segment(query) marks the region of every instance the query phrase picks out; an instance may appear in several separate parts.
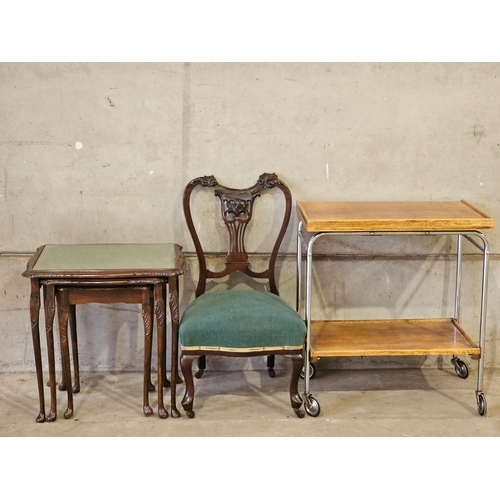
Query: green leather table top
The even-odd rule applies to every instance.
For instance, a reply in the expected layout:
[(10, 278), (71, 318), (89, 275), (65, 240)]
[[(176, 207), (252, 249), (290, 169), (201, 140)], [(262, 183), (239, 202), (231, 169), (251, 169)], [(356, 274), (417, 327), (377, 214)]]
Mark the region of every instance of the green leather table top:
[(95, 244), (73, 245), (46, 245), (29, 270), (29, 275), (36, 276), (49, 275), (55, 272), (69, 272), (69, 274), (90, 271), (100, 271), (104, 274), (111, 271), (120, 271), (133, 272), (137, 270), (137, 274), (148, 275), (150, 271), (163, 271), (167, 274), (182, 274), (182, 256), (179, 245), (170, 244)]

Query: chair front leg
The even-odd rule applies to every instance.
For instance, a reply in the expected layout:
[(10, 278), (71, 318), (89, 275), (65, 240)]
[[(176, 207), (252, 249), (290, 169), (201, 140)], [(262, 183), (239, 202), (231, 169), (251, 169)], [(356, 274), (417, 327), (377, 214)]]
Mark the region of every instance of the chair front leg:
[(290, 383), (290, 397), (291, 405), (294, 411), (299, 418), (303, 418), (305, 416), (304, 412), (300, 409), (303, 402), (299, 394), (298, 388), (298, 384), (303, 366), (304, 363), (302, 354), (297, 354), (295, 355), (290, 355), (293, 365)]
[(189, 418), (194, 418), (195, 412), (191, 409), (193, 408), (194, 394), (194, 383), (192, 370), (192, 366), (193, 362), (198, 356), (190, 355), (186, 355), (182, 354), (180, 360), (180, 364), (186, 386), (185, 393), (184, 397), (182, 401), (182, 405), (186, 413)]

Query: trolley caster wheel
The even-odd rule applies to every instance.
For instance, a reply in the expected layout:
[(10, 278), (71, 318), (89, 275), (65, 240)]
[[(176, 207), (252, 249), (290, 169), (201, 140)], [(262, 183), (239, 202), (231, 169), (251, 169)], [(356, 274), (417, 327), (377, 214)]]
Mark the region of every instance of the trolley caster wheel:
[(204, 372), (204, 370), (203, 369), (199, 369), (195, 374), (195, 377), (198, 379), (200, 379), (202, 376)]
[(271, 378), (275, 378), (275, 370), (272, 368), (268, 368), (268, 373)]
[(307, 414), (312, 417), (317, 417), (320, 413), (321, 409), (319, 403), (316, 398), (315, 399), (314, 397), (310, 395), (305, 397), (304, 407), (305, 409)]
[(487, 411), (487, 405), (485, 397), (483, 393), (479, 393), (477, 396), (477, 400), (478, 412), (480, 416), (485, 416)]
[(469, 373), (468, 367), (467, 366), (464, 362), (457, 358), (452, 360), (453, 365), (454, 363), (456, 373), (459, 378), (465, 379), (468, 377)]
[[(313, 379), (316, 373), (316, 368), (314, 364), (315, 363), (310, 362), (309, 365), (309, 379)], [(302, 379), (305, 379), (305, 367), (303, 367), (301, 371), (300, 375)]]

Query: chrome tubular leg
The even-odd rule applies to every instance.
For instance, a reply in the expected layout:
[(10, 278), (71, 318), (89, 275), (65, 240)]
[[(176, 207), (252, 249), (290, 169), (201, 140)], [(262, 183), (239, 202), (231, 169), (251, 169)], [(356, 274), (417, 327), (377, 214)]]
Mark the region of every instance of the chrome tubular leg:
[(311, 305), (312, 283), (312, 262), (313, 246), (315, 241), (319, 235), (314, 235), (309, 241), (307, 246), (306, 265), (306, 280), (305, 303), (305, 320), (307, 329), (306, 344), (305, 367), (305, 393), (308, 397), (310, 389), (309, 387), (310, 375), (310, 364), (309, 360), (310, 356), (311, 340)]
[(489, 256), (490, 251), (489, 249), (489, 245), (484, 235), (478, 233), (478, 235), (482, 240), (484, 245), (483, 252), (483, 269), (482, 278), (481, 301), (480, 327), (479, 332), (480, 357), (478, 365), (478, 374), (477, 391), (482, 393), (482, 386), (484, 366), (484, 354), (486, 330), (485, 328), (486, 324), (487, 295), (488, 289), (488, 278)]
[(455, 300), (454, 313), (454, 319), (459, 323), (460, 309), (461, 285), (462, 271), (462, 266), (463, 244), (463, 237), (459, 233), (457, 241), (457, 252), (456, 275)]
[(302, 242), (301, 233), (303, 222), (299, 221), (297, 232), (297, 244), (296, 267), (296, 310), (300, 315), (300, 300), (302, 285)]
[(307, 397), (310, 392), (309, 381), (310, 383), (310, 365), (309, 361), (310, 355), (310, 336), (311, 300), (311, 283), (312, 261), (312, 241), (310, 241), (307, 249), (306, 266), (306, 280), (305, 303), (305, 319), (307, 331), (306, 334), (306, 352), (304, 362), (305, 360), (305, 393)]

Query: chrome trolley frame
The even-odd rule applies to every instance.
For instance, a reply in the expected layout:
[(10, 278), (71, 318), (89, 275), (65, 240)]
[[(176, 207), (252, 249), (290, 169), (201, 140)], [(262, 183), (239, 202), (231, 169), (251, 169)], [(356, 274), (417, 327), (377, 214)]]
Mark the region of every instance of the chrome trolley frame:
[[(310, 359), (311, 333), (311, 305), (313, 248), (316, 241), (324, 236), (386, 236), (411, 235), (457, 236), (457, 255), (454, 312), (454, 320), (459, 321), (462, 277), (463, 245), (464, 238), (480, 250), (483, 255), (482, 264), (481, 297), (479, 328), (479, 352), (476, 397), (478, 412), (481, 416), (486, 415), (486, 399), (483, 392), (484, 353), (485, 346), (489, 256), (490, 252), (488, 241), (481, 231), (393, 231), (389, 232), (379, 231), (351, 232), (322, 232), (310, 233), (303, 230), (303, 222), (299, 220), (297, 232), (297, 262), (296, 309), (300, 314), (301, 306), (301, 294), (303, 287), (302, 266), (302, 249), (306, 248), (305, 293), (305, 302), (304, 317), (307, 329), (305, 348), (305, 363), (303, 374), (305, 381), (304, 406), (307, 413), (311, 416), (318, 416), (320, 412), (319, 402), (312, 395), (310, 391), (311, 367)], [(452, 362), (455, 367), (457, 375), (465, 379), (468, 374), (467, 366), (453, 354)]]

